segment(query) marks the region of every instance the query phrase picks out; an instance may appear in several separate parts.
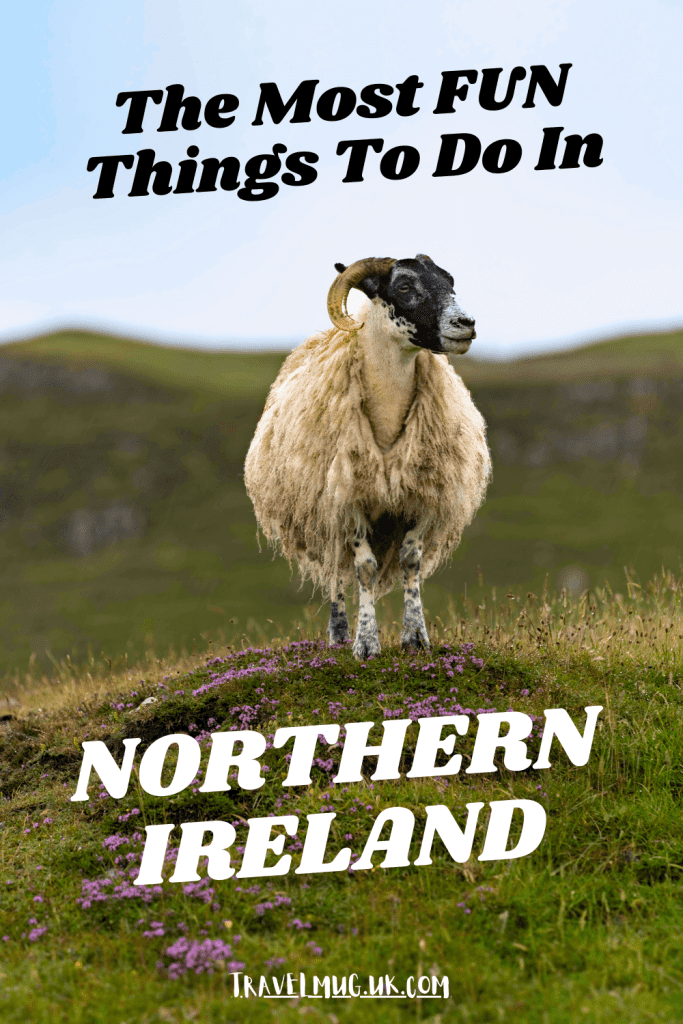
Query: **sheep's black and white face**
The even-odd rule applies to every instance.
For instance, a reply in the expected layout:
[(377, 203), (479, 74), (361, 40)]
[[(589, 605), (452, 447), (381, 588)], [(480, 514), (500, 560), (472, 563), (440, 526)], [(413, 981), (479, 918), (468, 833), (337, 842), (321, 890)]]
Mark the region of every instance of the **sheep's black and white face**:
[(382, 300), (386, 305), (388, 314), (400, 326), (404, 326), (413, 344), (438, 353), (465, 353), (476, 336), (474, 322), (459, 305), (455, 297), (453, 276), (419, 253), (415, 259), (398, 260), (385, 277), (368, 277), (359, 286), (369, 298)]

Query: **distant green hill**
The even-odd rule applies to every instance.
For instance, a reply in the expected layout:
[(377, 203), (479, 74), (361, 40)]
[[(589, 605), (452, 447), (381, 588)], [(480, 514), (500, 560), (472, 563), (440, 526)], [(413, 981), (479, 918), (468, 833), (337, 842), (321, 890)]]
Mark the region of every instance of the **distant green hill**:
[[(0, 347), (0, 556), (4, 586), (0, 595), (0, 676), (24, 668), (32, 654), (48, 669), (51, 658), (83, 659), (88, 651), (137, 660), (153, 642), (160, 653), (198, 640), (210, 631), (260, 628), (272, 636), (277, 624), (290, 633), (294, 621), (319, 610), (322, 598), (305, 612), (311, 590), (300, 590), (286, 563), (257, 548), (255, 521), (242, 482), (243, 461), (269, 387), (287, 353), (210, 352), (161, 346), (80, 332), (63, 332)], [(683, 332), (611, 340), (554, 355), (490, 364), (465, 357), (454, 361), (488, 421), (495, 473), (488, 498), (451, 564), (425, 586), (425, 606), (435, 616), (464, 591), (475, 598), (494, 585), (501, 601), (510, 585), (539, 592), (547, 573), (551, 587), (601, 585), (606, 577), (614, 590), (625, 590), (623, 565), (632, 565), (644, 580), (662, 565), (678, 570), (683, 538), (683, 388)], [(383, 615), (396, 618), (401, 603), (396, 594), (385, 600)]]

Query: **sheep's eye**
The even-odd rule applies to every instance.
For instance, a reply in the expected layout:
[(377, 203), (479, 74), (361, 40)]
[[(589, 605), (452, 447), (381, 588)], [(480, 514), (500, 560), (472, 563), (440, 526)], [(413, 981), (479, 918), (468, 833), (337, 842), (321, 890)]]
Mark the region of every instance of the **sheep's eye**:
[(407, 283), (404, 283), (398, 287), (398, 291), (401, 292), (407, 292), (411, 290), (411, 285)]

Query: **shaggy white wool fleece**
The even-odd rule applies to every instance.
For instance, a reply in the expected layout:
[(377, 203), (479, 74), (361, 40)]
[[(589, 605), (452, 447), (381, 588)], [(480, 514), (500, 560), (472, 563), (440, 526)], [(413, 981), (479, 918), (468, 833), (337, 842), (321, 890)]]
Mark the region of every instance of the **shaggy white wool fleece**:
[(485, 434), (485, 424), (466, 387), (445, 356), (420, 349), (410, 361), (414, 390), (400, 432), (388, 449), (379, 447), (368, 412), (374, 396), (368, 395), (365, 350), (371, 339), (360, 329), (348, 332), (334, 329), (312, 336), (289, 355), (272, 387), (245, 462), (245, 483), (260, 526), (270, 544), (278, 548), (291, 563), (295, 559), (303, 579), (309, 578), (329, 596), (355, 582), (352, 540), (354, 527), (369, 523), (369, 541), (379, 565), (374, 597), (387, 593), (403, 579), (397, 558), (407, 529), (429, 518), (424, 538), (420, 578), (429, 577), (455, 549), (484, 498), (490, 474), (490, 459)]

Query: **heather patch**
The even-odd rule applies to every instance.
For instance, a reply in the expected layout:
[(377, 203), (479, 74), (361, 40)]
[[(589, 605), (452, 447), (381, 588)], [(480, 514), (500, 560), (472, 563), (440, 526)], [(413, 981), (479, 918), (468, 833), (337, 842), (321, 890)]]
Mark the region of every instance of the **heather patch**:
[[(303, 971), (333, 975), (427, 972), (449, 976), (454, 1000), (443, 1019), (489, 1022), (503, 1011), (533, 1024), (580, 1019), (581, 1007), (612, 999), (646, 1019), (651, 1007), (664, 1020), (683, 982), (679, 896), (683, 843), (679, 811), (683, 782), (683, 675), (679, 647), (678, 591), (670, 588), (666, 609), (633, 598), (630, 607), (583, 602), (583, 620), (561, 623), (570, 613), (560, 601), (554, 618), (530, 601), (513, 636), (489, 634), (474, 641), (435, 635), (432, 651), (406, 655), (388, 642), (379, 657), (356, 663), (346, 645), (328, 646), (320, 637), (224, 650), (190, 672), (129, 677), (60, 711), (11, 723), (0, 737), (5, 762), (0, 837), (0, 940), (3, 956), (2, 1019), (15, 1020), (30, 993), (38, 1021), (72, 1021), (74, 1006), (87, 1007), (82, 1020), (153, 1019), (158, 1007), (169, 1007), (179, 1024), (188, 1008), (199, 1019), (227, 1019), (234, 971), (267, 977)], [(514, 863), (482, 863), (475, 856), (456, 864), (437, 836), (428, 866), (414, 867), (426, 806), (447, 805), (462, 826), (466, 804), (512, 798), (541, 801), (549, 818), (545, 839), (535, 854)], [(539, 749), (545, 708), (565, 707), (578, 723), (585, 705), (604, 704), (590, 762), (576, 769), (559, 750), (549, 770), (509, 772), (497, 754), (495, 773), (467, 775), (477, 716), (514, 709), (533, 719), (530, 753)], [(140, 736), (138, 759), (157, 738), (175, 732), (195, 737), (202, 752), (196, 778), (174, 797), (152, 797), (138, 786), (135, 771), (126, 797), (114, 799), (93, 775), (87, 802), (73, 803), (84, 739), (102, 739), (120, 763), (124, 738)], [(297, 834), (280, 833), (293, 866), (285, 877), (209, 879), (200, 857), (197, 880), (173, 884), (181, 822), (226, 821), (237, 831), (230, 862), (239, 872), (251, 818), (297, 816)], [(409, 720), (398, 779), (373, 781), (377, 758), (367, 757), (360, 782), (335, 784), (348, 722), (373, 722), (368, 744), (382, 741), (382, 723)], [(232, 772), (227, 792), (200, 792), (214, 734), (255, 731), (265, 739), (260, 789), (243, 790)], [(458, 774), (408, 779), (420, 718), (467, 715), (472, 729), (456, 741), (464, 762)], [(354, 870), (375, 819), (386, 807), (408, 807), (417, 820), (410, 867), (391, 869)], [(277, 728), (320, 723), (341, 727), (337, 743), (318, 737), (309, 786), (284, 786), (293, 747), (272, 745)], [(332, 814), (327, 860), (348, 846), (353, 852), (348, 870), (324, 875), (297, 875), (308, 814)], [(160, 885), (136, 886), (146, 825), (172, 824)], [(363, 1010), (333, 1002), (330, 1010), (340, 1019), (361, 1021)], [(271, 1006), (252, 1003), (250, 1020), (271, 1020)], [(283, 1000), (277, 1007), (282, 1020), (299, 1019), (300, 1010)], [(396, 1000), (394, 1020), (411, 1019), (415, 1007)], [(167, 785), (176, 767), (172, 747), (162, 778)]]

